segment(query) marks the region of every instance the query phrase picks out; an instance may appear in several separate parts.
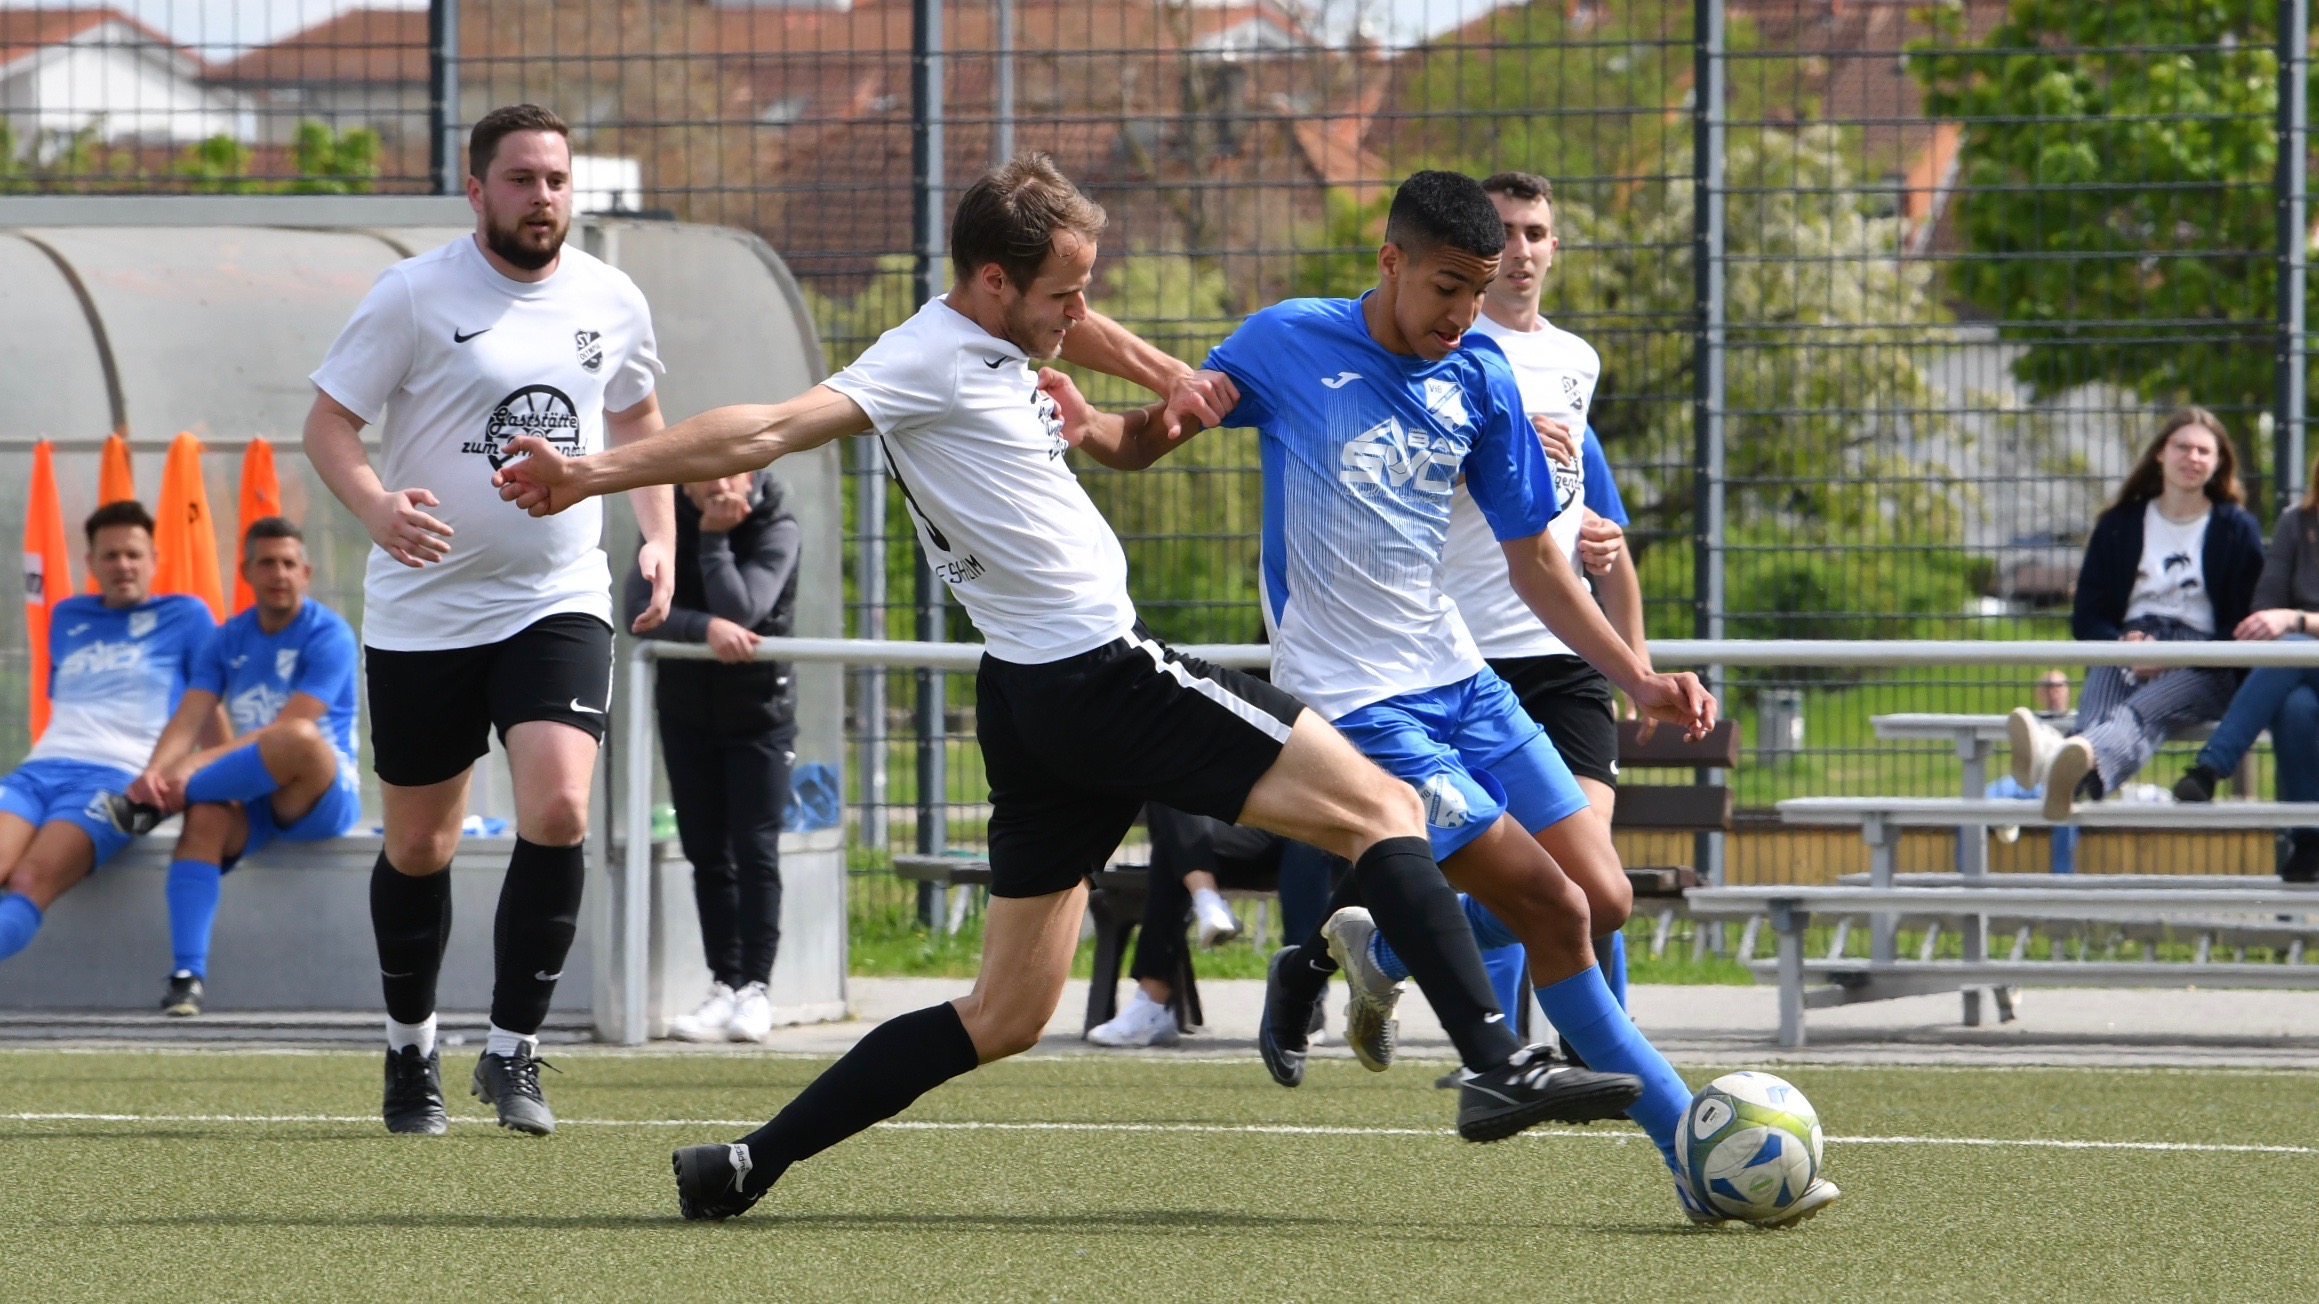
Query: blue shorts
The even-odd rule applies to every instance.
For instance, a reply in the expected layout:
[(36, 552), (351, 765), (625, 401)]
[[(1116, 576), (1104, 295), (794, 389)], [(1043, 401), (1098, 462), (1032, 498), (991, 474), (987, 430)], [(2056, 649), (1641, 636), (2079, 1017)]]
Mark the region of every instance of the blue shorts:
[(103, 764), (60, 759), (29, 760), (0, 781), (0, 812), (17, 815), (38, 827), (53, 822), (71, 823), (86, 831), (94, 847), (93, 868), (102, 865), (130, 843), (131, 836), (114, 824), (106, 808), (106, 798), (123, 793), (138, 777), (134, 772)]
[(339, 761), (337, 779), (309, 812), (287, 826), (278, 822), (270, 797), (243, 804), (249, 830), (243, 850), (222, 867), (229, 870), (243, 858), (259, 852), (274, 841), (311, 842), (343, 836), (355, 827), (362, 811), (356, 766), (342, 756)]
[(1587, 807), (1587, 801), (1558, 752), (1503, 680), (1487, 668), (1464, 682), (1399, 695), (1358, 708), (1333, 722), (1369, 759), (1416, 788), (1423, 802), (1435, 859), (1446, 859), (1489, 828), (1500, 814), (1511, 814), (1524, 829), (1533, 834)]

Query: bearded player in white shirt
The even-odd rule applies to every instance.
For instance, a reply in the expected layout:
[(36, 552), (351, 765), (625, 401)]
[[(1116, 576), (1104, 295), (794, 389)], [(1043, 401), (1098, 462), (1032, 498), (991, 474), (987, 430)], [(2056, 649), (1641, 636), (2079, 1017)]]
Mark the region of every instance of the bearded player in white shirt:
[[(389, 1017), (383, 1118), (390, 1132), (440, 1134), (447, 1129), (434, 1027), (436, 983), (450, 928), (450, 867), (466, 812), (470, 771), (496, 728), (507, 752), (515, 793), (517, 841), (496, 909), (491, 1030), (470, 1086), (510, 1130), (545, 1136), (556, 1124), (539, 1086), (536, 1040), (575, 933), (582, 888), (590, 780), (609, 707), (613, 627), (600, 504), (545, 522), (500, 501), (492, 480), (511, 440), (530, 434), (575, 455), (655, 435), (664, 424), (653, 392), (660, 371), (648, 306), (629, 277), (565, 243), (572, 210), (569, 130), (548, 110), (521, 104), (485, 114), (472, 131), (467, 195), (478, 220), (473, 235), (385, 270), (311, 378), (319, 391), (305, 425), (304, 446), (319, 475), (372, 534), (362, 629), (374, 759), (384, 804), (385, 847), (371, 878), (371, 909)], [(639, 632), (663, 620), (671, 598), (674, 521), (671, 491), (661, 484), (629, 495), (643, 538), (637, 565), (653, 584), (649, 607), (632, 623)], [(370, 465), (359, 432), (381, 421), (382, 469)]]
[[(1063, 459), (1072, 444), (1060, 406), (1086, 406), (1065, 376), (1036, 366), (1067, 348), (1072, 361), (1127, 376), (1117, 351), (1086, 347), (1125, 335), (1085, 307), (1104, 215), (1041, 155), (1017, 158), (961, 196), (950, 239), (956, 283), (839, 373), (783, 405), (723, 408), (688, 420), (649, 444), (573, 459), (543, 439), (524, 439), (499, 477), (507, 497), (538, 513), (567, 511), (595, 494), (646, 483), (709, 479), (872, 430), (883, 441), (928, 559), (966, 608), (987, 644), (977, 679), (977, 728), (991, 787), (991, 894), (981, 971), (970, 995), (881, 1023), (765, 1126), (735, 1143), (687, 1146), (673, 1156), (680, 1208), (687, 1218), (727, 1218), (748, 1210), (789, 1167), (897, 1113), (939, 1083), (1035, 1045), (1062, 992), (1085, 904), (1085, 874), (1102, 866), (1146, 800), (1271, 830), (1342, 855), (1471, 1070), (1460, 1094), (1458, 1131), (1470, 1141), (1498, 1140), (1540, 1121), (1614, 1118), (1642, 1094), (1634, 1076), (1548, 1066), (1545, 1050), (1515, 1040), (1491, 996), (1473, 935), (1432, 854), (1416, 792), (1358, 755), (1346, 740), (1286, 691), (1171, 650), (1144, 629), (1128, 596), (1122, 548)], [(1198, 428), (1150, 409), (1081, 433), (1085, 452), (1112, 467), (1145, 466)], [(1181, 382), (1194, 417), (1212, 422), (1196, 379)]]

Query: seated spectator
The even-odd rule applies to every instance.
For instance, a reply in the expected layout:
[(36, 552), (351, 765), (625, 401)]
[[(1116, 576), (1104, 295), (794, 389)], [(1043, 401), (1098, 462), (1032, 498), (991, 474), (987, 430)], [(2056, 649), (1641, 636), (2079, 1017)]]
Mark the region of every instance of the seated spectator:
[[(796, 734), (794, 685), (788, 664), (753, 659), (760, 638), (788, 636), (793, 627), (801, 533), (772, 471), (764, 470), (686, 486), (676, 497), (675, 591), (667, 620), (643, 637), (707, 644), (717, 661), (667, 660), (659, 665), (655, 693), (660, 738), (681, 845), (691, 865), (703, 951), (712, 974), (708, 995), (695, 1010), (670, 1022), (671, 1035), (694, 1042), (761, 1041), (774, 1027), (769, 985), (780, 939), (782, 888), (778, 845), (788, 806)], [(633, 567), (625, 583), (630, 617), (644, 610), (651, 598), (651, 583)]]
[[(146, 829), (167, 814), (183, 811), (184, 819), (166, 881), (174, 959), (161, 1009), (174, 1017), (201, 1013), (211, 938), (224, 873), (274, 841), (311, 842), (344, 836), (362, 814), (355, 738), (357, 642), (346, 620), (307, 596), (313, 572), (298, 527), (280, 516), (253, 521), (242, 542), (241, 573), (252, 590), (254, 605), (215, 629), (194, 662), (185, 691), (140, 773), (120, 800), (124, 822)], [(203, 746), (221, 704), (227, 716), (226, 742)]]
[[(2259, 526), (2244, 508), (2235, 470), (2235, 451), (2220, 420), (2193, 406), (2170, 416), (2127, 477), (2116, 501), (2097, 518), (2079, 574), (2071, 625), (2078, 640), (2165, 641), (2228, 639), (2248, 613), (2263, 546)], [(2099, 666), (2088, 672), (2074, 733), (2064, 738), (2048, 724), (2013, 717), (2012, 778), (2024, 787), (2043, 785), (2045, 818), (2064, 822), (2076, 800), (2096, 801), (2134, 776), (2173, 730), (2222, 717), (2239, 680), (2229, 669)]]
[[(2222, 777), (2235, 772), (2259, 731), (2269, 728), (2277, 767), (2277, 799), (2284, 801), (2319, 801), (2319, 667), (2261, 667), (2248, 672), (2215, 731), (2173, 791), (2178, 801), (2210, 801)], [(2254, 609), (2237, 624), (2233, 637), (2242, 640), (2310, 640), (2319, 635), (2319, 463), (2314, 464), (2310, 486), (2300, 503), (2280, 514), (2251, 600)], [(2290, 882), (2319, 882), (2319, 829), (2291, 829), (2291, 851), (2280, 872)]]
[(70, 597), (54, 607), (49, 634), (51, 719), (21, 766), (0, 781), (0, 961), (29, 945), (53, 901), (126, 846), (136, 831), (120, 821), (116, 799), (136, 781), (156, 740), (183, 696), (196, 654), (215, 626), (208, 606), (194, 596), (150, 594), (155, 567), (152, 517), (134, 500), (103, 505), (86, 520), (87, 564), (100, 593)]
[[(2029, 727), (2041, 724), (2057, 731), (2070, 721), (2071, 684), (2066, 672), (2057, 668), (2044, 671), (2034, 685), (2033, 706), (2016, 708), (2008, 721), (2010, 734), (2017, 739), (2030, 736)], [(2074, 873), (2078, 829), (2063, 824), (2050, 829), (2050, 872), (2061, 874)], [(2034, 799), (2043, 797), (2042, 786), (2025, 785), (2009, 774), (1986, 783), (1983, 795), (1995, 799)], [(2008, 844), (2018, 841), (2021, 829), (2017, 824), (1996, 828), (1997, 839)], [(1959, 870), (1963, 869), (1964, 844), (1957, 848)], [(2016, 756), (2023, 745), (2016, 742)]]
[(1289, 937), (1303, 935), (1289, 920), (1292, 897), (1302, 917), (1296, 922), (1309, 932), (1325, 909), (1330, 887), (1326, 854), (1260, 829), (1236, 826), (1153, 803), (1145, 808), (1151, 846), (1145, 909), (1129, 974), (1138, 986), (1127, 1004), (1114, 1018), (1086, 1032), (1087, 1040), (1097, 1045), (1117, 1048), (1175, 1044), (1179, 1031), (1168, 1005), (1175, 995), (1174, 980), (1185, 958), (1187, 918), (1196, 923), (1200, 945), (1208, 948), (1238, 937), (1243, 929), (1219, 893), (1220, 884), (1252, 882), (1277, 873)]

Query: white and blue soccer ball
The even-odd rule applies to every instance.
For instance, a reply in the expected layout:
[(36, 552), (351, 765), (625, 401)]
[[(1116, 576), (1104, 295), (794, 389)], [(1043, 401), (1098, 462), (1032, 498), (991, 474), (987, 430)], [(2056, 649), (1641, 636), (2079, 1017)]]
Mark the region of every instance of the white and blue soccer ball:
[(1823, 1160), (1823, 1132), (1815, 1110), (1800, 1090), (1778, 1076), (1745, 1070), (1719, 1077), (1695, 1094), (1683, 1117), (1675, 1151), (1683, 1180), (1700, 1203), (1723, 1217), (1750, 1221), (1777, 1217), (1819, 1177)]

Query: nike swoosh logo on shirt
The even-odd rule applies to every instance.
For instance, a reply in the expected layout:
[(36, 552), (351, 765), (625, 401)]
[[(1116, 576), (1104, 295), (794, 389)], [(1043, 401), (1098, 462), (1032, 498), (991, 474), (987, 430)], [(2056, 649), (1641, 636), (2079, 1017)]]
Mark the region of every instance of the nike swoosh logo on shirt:
[(985, 366), (991, 369), (998, 369), (1006, 363), (1009, 359), (1002, 357), (994, 359), (985, 359)]
[(591, 714), (604, 714), (602, 709), (586, 706), (575, 698), (570, 701), (570, 709), (576, 712)]
[(455, 344), (462, 344), (486, 332), (494, 328), (484, 328), (475, 332), (461, 333), (455, 328), (453, 338)]
[(86, 622), (72, 625), (66, 632), (68, 636), (77, 636), (85, 631), (90, 627)]

